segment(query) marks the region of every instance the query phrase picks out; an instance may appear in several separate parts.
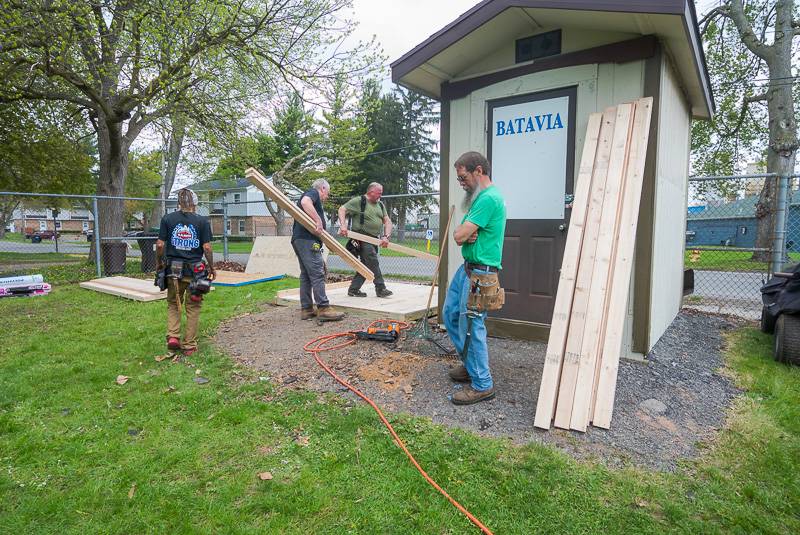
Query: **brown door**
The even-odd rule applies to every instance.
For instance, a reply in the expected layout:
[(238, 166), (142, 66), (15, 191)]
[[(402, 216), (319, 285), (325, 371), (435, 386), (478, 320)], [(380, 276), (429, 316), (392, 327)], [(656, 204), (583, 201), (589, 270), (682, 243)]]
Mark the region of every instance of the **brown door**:
[(565, 207), (573, 192), (575, 130), (576, 86), (555, 90), (513, 97), (489, 102), (489, 154), (494, 182), (504, 195), (508, 215), (503, 252), (503, 269), (499, 278), (506, 293), (506, 306), (492, 316), (499, 318), (550, 324), (569, 221), (569, 209)]

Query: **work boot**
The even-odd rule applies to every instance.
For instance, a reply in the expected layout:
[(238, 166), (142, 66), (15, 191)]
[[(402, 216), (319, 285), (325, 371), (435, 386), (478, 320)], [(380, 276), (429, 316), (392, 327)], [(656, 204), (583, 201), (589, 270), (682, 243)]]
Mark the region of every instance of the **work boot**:
[(312, 318), (316, 316), (317, 314), (313, 307), (311, 308), (302, 308), (301, 311), (301, 320), (307, 320)]
[(177, 350), (181, 349), (181, 345), (180, 340), (176, 337), (169, 337), (167, 341), (167, 348), (170, 350)]
[(317, 316), (320, 321), (338, 321), (344, 319), (344, 313), (335, 310), (329, 306), (318, 306)]
[(472, 381), (466, 369), (463, 365), (458, 365), (458, 366), (449, 370), (448, 374), (450, 378), (454, 381), (463, 383)]
[(470, 405), (481, 401), (493, 399), (495, 396), (494, 389), (490, 388), (484, 391), (476, 391), (471, 385), (467, 385), (452, 396), (452, 403), (456, 405)]
[(394, 294), (393, 293), (393, 292), (384, 287), (380, 287), (382, 288), (376, 288), (376, 296), (380, 298), (386, 298)]
[(359, 289), (353, 288), (349, 288), (347, 294), (348, 296), (355, 297), (367, 297), (367, 294)]

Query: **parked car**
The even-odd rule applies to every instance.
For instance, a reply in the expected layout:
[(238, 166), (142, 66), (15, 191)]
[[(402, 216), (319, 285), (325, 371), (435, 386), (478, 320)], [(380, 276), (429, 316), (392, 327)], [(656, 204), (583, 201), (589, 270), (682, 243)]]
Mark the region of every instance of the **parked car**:
[(61, 234), (54, 231), (48, 230), (42, 231), (36, 231), (29, 235), (26, 232), (26, 238), (30, 239), (32, 243), (39, 243), (43, 240), (51, 240), (56, 237), (60, 238)]
[(761, 331), (767, 333), (774, 333), (774, 348), (773, 352), (775, 360), (786, 363), (800, 365), (800, 263), (788, 268), (783, 272), (776, 272), (770, 280), (761, 288), (763, 305), (761, 319)]

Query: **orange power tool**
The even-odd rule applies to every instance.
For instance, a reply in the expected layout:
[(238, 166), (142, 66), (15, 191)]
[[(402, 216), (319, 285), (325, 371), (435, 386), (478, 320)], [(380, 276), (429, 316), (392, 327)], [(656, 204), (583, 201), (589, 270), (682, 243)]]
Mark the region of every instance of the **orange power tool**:
[(388, 322), (385, 326), (381, 327), (375, 326), (370, 326), (365, 330), (352, 332), (360, 339), (382, 341), (391, 342), (395, 342), (399, 339), (401, 330), (399, 323), (393, 322)]

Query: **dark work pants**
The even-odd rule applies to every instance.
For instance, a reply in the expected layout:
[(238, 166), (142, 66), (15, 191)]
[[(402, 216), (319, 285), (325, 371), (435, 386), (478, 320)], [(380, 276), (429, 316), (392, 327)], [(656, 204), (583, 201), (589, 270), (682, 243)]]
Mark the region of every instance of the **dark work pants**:
[(325, 289), (325, 268), (320, 246), (316, 241), (305, 239), (296, 239), (291, 242), (298, 259), (300, 268), (300, 300), (302, 309), (311, 309), (315, 301), (318, 306), (328, 306), (329, 302)]
[[(358, 256), (362, 263), (374, 273), (374, 284), (377, 289), (385, 288), (385, 283), (379, 266), (378, 247), (368, 243), (360, 242), (360, 251)], [(360, 289), (365, 282), (365, 278), (357, 272), (350, 285), (350, 289)]]

